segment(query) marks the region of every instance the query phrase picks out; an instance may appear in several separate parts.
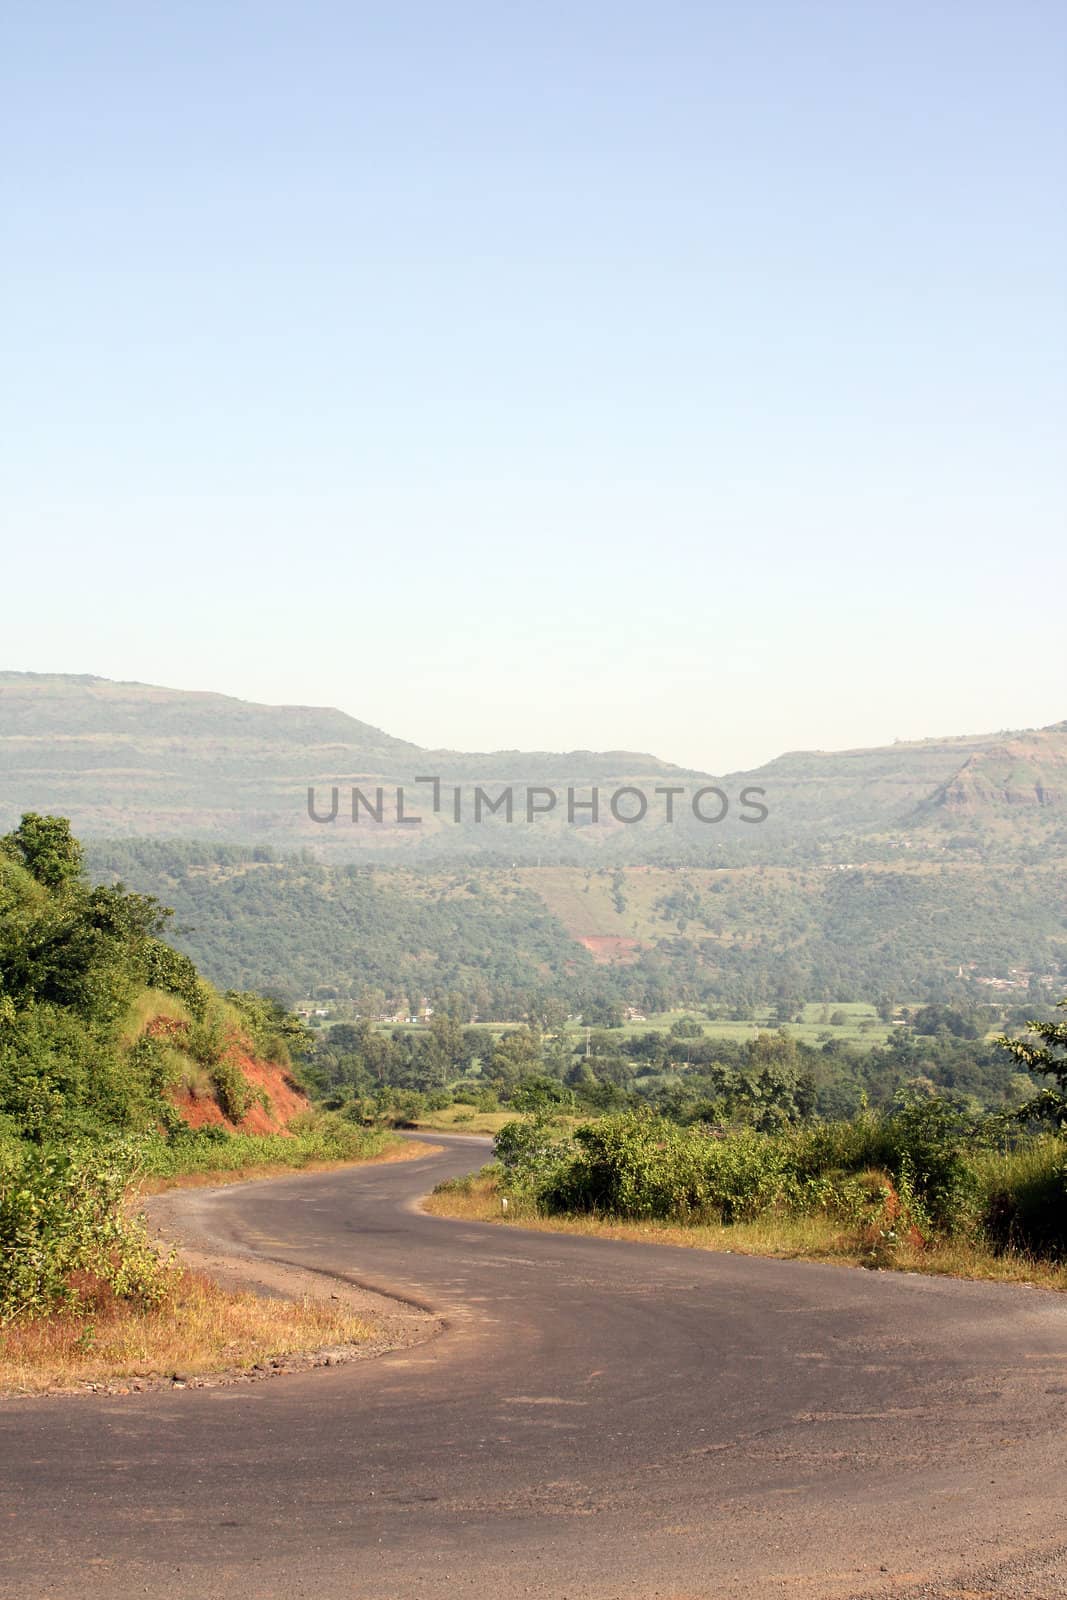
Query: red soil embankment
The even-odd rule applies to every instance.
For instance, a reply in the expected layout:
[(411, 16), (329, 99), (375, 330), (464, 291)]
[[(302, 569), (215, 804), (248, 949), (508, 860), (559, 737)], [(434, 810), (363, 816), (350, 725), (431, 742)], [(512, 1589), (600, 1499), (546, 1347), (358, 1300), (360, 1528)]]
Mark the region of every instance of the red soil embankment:
[(246, 1079), (253, 1091), (263, 1091), (269, 1100), (269, 1111), (257, 1098), (240, 1121), (234, 1122), (227, 1118), (214, 1095), (197, 1095), (186, 1089), (172, 1089), (167, 1096), (188, 1125), (194, 1129), (214, 1125), (233, 1131), (260, 1135), (286, 1132), (293, 1118), (309, 1110), (310, 1104), (307, 1098), (294, 1084), (286, 1069), (275, 1064), (258, 1060), (236, 1049), (230, 1053), (230, 1059)]
[[(294, 1081), (288, 1069), (278, 1064), (255, 1058), (243, 1042), (235, 1041), (227, 1048), (226, 1059), (246, 1080), (255, 1098), (244, 1116), (236, 1123), (226, 1116), (214, 1092), (197, 1093), (188, 1087), (173, 1087), (167, 1097), (192, 1129), (215, 1125), (233, 1131), (259, 1135), (285, 1133), (293, 1119), (310, 1109), (310, 1101)], [(182, 1021), (166, 1017), (156, 1017), (146, 1027), (147, 1034), (168, 1036), (177, 1043), (186, 1026)]]
[(638, 959), (642, 946), (640, 941), (628, 937), (605, 935), (579, 935), (576, 940), (593, 955), (595, 961), (599, 964), (634, 962)]

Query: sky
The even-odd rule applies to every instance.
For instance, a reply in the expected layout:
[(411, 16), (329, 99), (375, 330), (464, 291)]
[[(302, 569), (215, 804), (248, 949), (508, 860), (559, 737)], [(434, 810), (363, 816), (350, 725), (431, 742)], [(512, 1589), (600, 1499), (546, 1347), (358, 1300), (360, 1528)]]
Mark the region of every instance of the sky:
[(1067, 10), (1054, 0), (754, 0), (324, 3), (38, 4), (11, 10), (0, 38), (3, 137), (0, 668), (100, 674), (279, 703), (330, 704), (424, 746), (463, 748), (631, 748), (723, 773), (783, 752), (1045, 724), (1065, 717), (1065, 173)]

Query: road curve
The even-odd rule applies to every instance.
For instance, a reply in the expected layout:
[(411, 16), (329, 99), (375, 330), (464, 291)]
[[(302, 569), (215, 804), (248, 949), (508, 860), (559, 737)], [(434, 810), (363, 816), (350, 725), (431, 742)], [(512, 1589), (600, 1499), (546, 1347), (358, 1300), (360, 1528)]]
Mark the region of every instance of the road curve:
[(223, 1247), (351, 1278), (439, 1310), (448, 1328), (428, 1343), (371, 1360), (243, 1387), (0, 1402), (0, 1593), (8, 1600), (151, 1596), (161, 1600), (449, 1600), (453, 1597), (553, 1596), (555, 1600), (686, 1600), (691, 1597), (934, 1595), (1067, 1596), (1067, 1302), (1034, 1289), (781, 1262), (448, 1221), (420, 1213), (416, 1199), (441, 1179), (481, 1164), (485, 1146), (454, 1138), (432, 1157), (182, 1194), (188, 1224)]

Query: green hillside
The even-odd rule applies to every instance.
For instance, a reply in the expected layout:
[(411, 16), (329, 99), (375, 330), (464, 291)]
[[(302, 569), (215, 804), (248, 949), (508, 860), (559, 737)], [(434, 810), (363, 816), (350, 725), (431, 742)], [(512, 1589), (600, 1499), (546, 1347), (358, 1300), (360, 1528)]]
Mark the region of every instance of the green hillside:
[[(82, 852), (65, 819), (29, 814), (0, 843), (0, 1135), (44, 1143), (129, 1134), (176, 1136), (188, 1133), (189, 1107), (198, 1106), (195, 1124), (238, 1125), (255, 1109), (259, 1130), (275, 1130), (286, 1120), (247, 1075), (257, 1052), (268, 1058), (280, 1077), (289, 1060), (286, 1036), (299, 1036), (299, 1028), (272, 1003), (242, 993), (225, 997), (201, 977), (192, 960), (161, 938), (169, 914), (154, 898), (116, 885), (92, 885), (84, 873)], [(304, 1099), (284, 1085), (286, 1101)]]
[(950, 1000), (1015, 1003), (1057, 995), (1067, 974), (1067, 916), (1059, 864), (990, 867), (966, 862), (838, 869), (753, 867), (732, 869), (523, 867), (414, 872), (385, 866), (326, 865), (300, 858), (264, 860), (262, 850), (143, 842), (94, 848), (93, 870), (158, 896), (177, 909), (173, 937), (218, 983), (236, 988), (266, 987), (291, 1003), (322, 988), (349, 1000), (376, 989), (390, 1014), (462, 995), (466, 1013), (508, 1019), (524, 1016), (544, 994), (562, 997), (576, 1011), (589, 1001), (626, 1003), (648, 1013), (688, 1005), (726, 1007), (733, 1013), (772, 1003)]
[[(292, 1076), (289, 1046), (306, 1042), (303, 1026), (270, 1001), (248, 993), (222, 995), (202, 979), (191, 961), (161, 939), (167, 913), (152, 898), (114, 886), (93, 885), (84, 873), (81, 848), (64, 818), (27, 813), (0, 843), (0, 1386), (42, 1387), (93, 1360), (98, 1316), (106, 1331), (100, 1358), (142, 1371), (178, 1346), (182, 1358), (222, 1364), (224, 1350), (237, 1355), (250, 1341), (239, 1333), (240, 1314), (219, 1291), (190, 1292), (186, 1276), (158, 1255), (129, 1205), (128, 1187), (145, 1175), (227, 1170), (269, 1163), (297, 1167), (322, 1158), (353, 1158), (379, 1150), (386, 1135), (317, 1113)], [(123, 1353), (108, 1357), (106, 1337), (118, 1338), (124, 1329), (135, 1336)]]

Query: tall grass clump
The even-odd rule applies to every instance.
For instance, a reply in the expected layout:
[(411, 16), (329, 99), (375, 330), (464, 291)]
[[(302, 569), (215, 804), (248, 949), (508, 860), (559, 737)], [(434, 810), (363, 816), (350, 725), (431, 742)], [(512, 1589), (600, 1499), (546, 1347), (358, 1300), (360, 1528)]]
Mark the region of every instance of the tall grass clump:
[(1067, 1260), (1067, 1140), (1049, 1135), (1007, 1151), (985, 1153), (975, 1162), (983, 1231), (995, 1248), (1052, 1260)]

